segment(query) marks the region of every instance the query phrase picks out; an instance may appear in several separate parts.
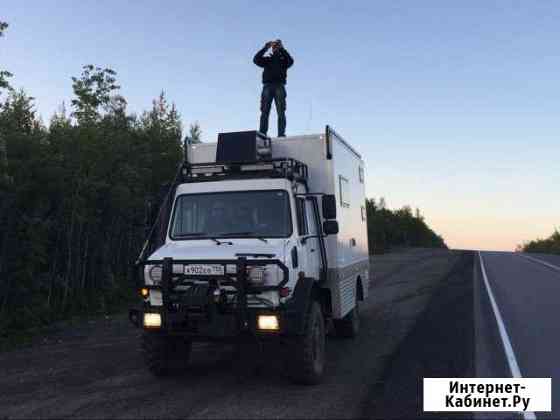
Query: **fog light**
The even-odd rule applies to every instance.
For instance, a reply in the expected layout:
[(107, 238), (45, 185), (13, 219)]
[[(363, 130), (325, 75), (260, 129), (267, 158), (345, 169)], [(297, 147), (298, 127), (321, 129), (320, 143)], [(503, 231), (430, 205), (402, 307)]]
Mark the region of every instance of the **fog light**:
[(279, 326), (278, 317), (275, 315), (258, 315), (258, 329), (263, 330), (268, 330), (270, 331), (275, 330), (279, 330)]
[(149, 290), (146, 288), (141, 288), (140, 291), (141, 296), (143, 297), (147, 297), (149, 294)]
[(157, 328), (161, 327), (161, 315), (158, 313), (145, 313), (144, 316), (144, 327), (149, 328)]

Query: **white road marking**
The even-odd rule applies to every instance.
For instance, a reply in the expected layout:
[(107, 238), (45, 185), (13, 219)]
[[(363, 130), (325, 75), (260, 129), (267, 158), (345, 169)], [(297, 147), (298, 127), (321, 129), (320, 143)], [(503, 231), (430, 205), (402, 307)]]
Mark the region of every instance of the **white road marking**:
[[(482, 256), (480, 251), (478, 251), (482, 275), (493, 311), (495, 316), (503, 346), (506, 357), (513, 378), (521, 378), (523, 377), (520, 370), (504, 323), (501, 314), (494, 297), (486, 272)], [(523, 412), (523, 418), (527, 420), (532, 420), (536, 419), (534, 412)]]
[(525, 258), (535, 262), (539, 263), (548, 267), (552, 269), (560, 272), (560, 267), (557, 266), (549, 263), (540, 259), (523, 254), (517, 254)]

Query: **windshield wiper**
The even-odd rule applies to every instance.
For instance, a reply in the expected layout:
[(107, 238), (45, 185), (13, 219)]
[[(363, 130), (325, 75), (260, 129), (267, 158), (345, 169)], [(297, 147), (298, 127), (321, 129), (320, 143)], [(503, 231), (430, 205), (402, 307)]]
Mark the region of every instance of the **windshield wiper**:
[[(247, 231), (243, 232), (235, 232), (225, 233), (219, 236), (228, 237), (237, 236), (242, 237), (246, 236), (255, 235), (256, 232)], [(252, 236), (250, 237), (258, 239), (265, 243), (269, 243), (268, 242), (264, 237), (260, 236)]]
[[(179, 238), (183, 238), (204, 236), (207, 235), (207, 232), (193, 232), (191, 233), (185, 233), (174, 235), (174, 237)], [(218, 245), (227, 244), (232, 245), (232, 243), (228, 241), (220, 241), (217, 239), (213, 237), (208, 237), (208, 239), (212, 240)]]
[(229, 245), (233, 245), (233, 243), (229, 241), (220, 241), (217, 239), (213, 237), (208, 238), (216, 242), (217, 245), (227, 244)]

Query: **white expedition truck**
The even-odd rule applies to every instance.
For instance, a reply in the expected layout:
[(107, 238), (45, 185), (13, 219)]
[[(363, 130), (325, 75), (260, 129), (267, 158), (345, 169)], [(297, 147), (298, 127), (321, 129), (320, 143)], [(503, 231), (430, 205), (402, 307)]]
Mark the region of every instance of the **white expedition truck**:
[(325, 363), (325, 337), (328, 326), (333, 325), (336, 333), (345, 337), (354, 337), (359, 330), (358, 302), (368, 297), (369, 268), (363, 161), (358, 153), (328, 126), (323, 134), (287, 137), (272, 140), (255, 131), (219, 134), (218, 143), (187, 144), (185, 161), (181, 166), (162, 206), (137, 264), (142, 283), (140, 292), (143, 299), (141, 307), (130, 311), (130, 320), (143, 330), (142, 345), (148, 367), (155, 375), (169, 372), (173, 359), (188, 360), (192, 341), (241, 340), (245, 337), (258, 340), (277, 340), (286, 346), (285, 354), (295, 381), (308, 384), (318, 383), (323, 375)]

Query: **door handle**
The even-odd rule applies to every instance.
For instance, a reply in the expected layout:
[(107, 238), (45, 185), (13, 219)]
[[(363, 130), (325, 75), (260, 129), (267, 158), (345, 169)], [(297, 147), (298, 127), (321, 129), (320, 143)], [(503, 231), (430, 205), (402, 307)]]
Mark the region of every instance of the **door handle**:
[(315, 252), (315, 249), (310, 249), (310, 252)]

